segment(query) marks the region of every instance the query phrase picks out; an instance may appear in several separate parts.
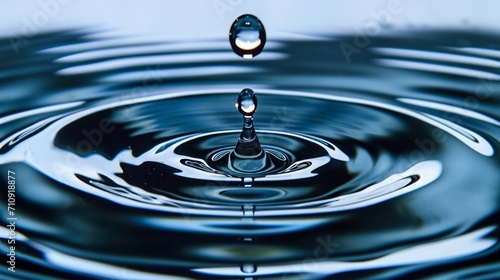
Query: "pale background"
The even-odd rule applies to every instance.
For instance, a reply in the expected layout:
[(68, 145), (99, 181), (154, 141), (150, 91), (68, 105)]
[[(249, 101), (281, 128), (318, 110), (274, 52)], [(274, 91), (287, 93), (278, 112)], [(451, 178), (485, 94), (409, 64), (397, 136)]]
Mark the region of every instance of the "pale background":
[(254, 14), (262, 20), (270, 36), (315, 34), (332, 34), (355, 33), (377, 18), (374, 14), (387, 9), (391, 1), (398, 2), (402, 9), (401, 13), (391, 15), (390, 24), (383, 29), (395, 30), (450, 28), (495, 31), (500, 30), (500, 1), (407, 0), (343, 1), (313, 0), (184, 0), (180, 1), (166, 0), (148, 0), (144, 1), (130, 0), (43, 0), (33, 1), (1, 0), (2, 6), (0, 10), (0, 37), (7, 37), (54, 30), (86, 27), (99, 32), (100, 36), (119, 35), (152, 37), (162, 40), (199, 40), (203, 38), (219, 38), (226, 37), (231, 22), (241, 14), (250, 13)]

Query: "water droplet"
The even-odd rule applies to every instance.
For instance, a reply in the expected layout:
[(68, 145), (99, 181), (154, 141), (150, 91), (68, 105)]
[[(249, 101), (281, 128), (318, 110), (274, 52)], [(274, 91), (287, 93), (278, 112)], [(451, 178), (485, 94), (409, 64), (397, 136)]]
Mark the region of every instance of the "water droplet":
[(245, 264), (241, 266), (241, 271), (245, 273), (254, 273), (256, 272), (256, 268), (254, 264)]
[(235, 105), (238, 109), (241, 114), (245, 116), (253, 116), (257, 108), (257, 98), (253, 90), (247, 88), (242, 90), (238, 97), (236, 105)]
[(244, 117), (244, 122), (242, 130), (236, 146), (233, 152), (230, 156), (230, 164), (232, 169), (245, 172), (258, 172), (273, 166), (266, 153), (262, 148), (256, 134), (253, 122), (253, 115), (257, 108), (257, 98), (253, 90), (246, 88), (240, 92), (236, 104), (239, 111)]
[(245, 165), (240, 167), (244, 169), (245, 167), (258, 168), (257, 166), (265, 165), (265, 159), (262, 164), (256, 164), (257, 162), (255, 157), (259, 157), (263, 152), (254, 128), (253, 119), (253, 115), (257, 108), (257, 98), (253, 90), (246, 88), (241, 91), (238, 97), (236, 105), (239, 111), (244, 117), (244, 122), (241, 134), (234, 152), (239, 156), (252, 157), (252, 162), (248, 161), (241, 163)]
[(253, 15), (246, 14), (237, 18), (233, 23), (230, 30), (229, 34), (229, 38), (233, 51), (240, 56), (246, 58), (252, 58), (256, 56), (261, 53), (264, 47), (266, 40), (266, 33), (264, 27), (262, 23), (258, 18)]
[(244, 122), (238, 141), (235, 148), (230, 150), (220, 150), (211, 155), (211, 160), (218, 163), (216, 169), (229, 171), (229, 173), (242, 179), (241, 185), (247, 188), (252, 187), (253, 182), (253, 178), (280, 171), (286, 167), (287, 162), (287, 156), (271, 147), (269, 151), (263, 149), (260, 143), (255, 130), (253, 120), (253, 116), (257, 109), (258, 102), (256, 95), (252, 89), (246, 88), (239, 93), (235, 106), (243, 116)]

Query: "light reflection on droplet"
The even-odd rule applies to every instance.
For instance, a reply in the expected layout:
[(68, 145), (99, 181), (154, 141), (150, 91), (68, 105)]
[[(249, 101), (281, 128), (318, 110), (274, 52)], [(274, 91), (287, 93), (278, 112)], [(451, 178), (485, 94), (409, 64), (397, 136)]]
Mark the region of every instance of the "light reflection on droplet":
[(244, 58), (250, 59), (256, 56), (261, 53), (264, 47), (266, 40), (266, 33), (263, 25), (261, 21), (256, 17), (252, 15), (247, 14), (241, 16), (236, 19), (231, 27), (229, 34), (229, 38), (233, 51), (240, 56)]

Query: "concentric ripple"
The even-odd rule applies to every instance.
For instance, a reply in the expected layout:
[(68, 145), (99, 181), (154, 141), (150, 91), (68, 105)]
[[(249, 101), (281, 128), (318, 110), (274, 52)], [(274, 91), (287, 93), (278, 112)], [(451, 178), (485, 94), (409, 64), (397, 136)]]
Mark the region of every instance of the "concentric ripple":
[[(18, 226), (19, 258), (37, 277), (148, 279), (169, 277), (183, 279), (277, 279), (312, 279), (341, 276), (346, 278), (431, 277), (437, 273), (463, 276), (490, 275), (498, 253), (499, 165), (498, 65), (495, 54), (484, 42), (500, 42), (495, 36), (470, 35), (475, 47), (461, 47), (441, 38), (440, 33), (409, 35), (412, 40), (402, 37), (379, 37), (350, 63), (331, 47), (351, 38), (319, 38), (309, 41), (266, 41), (266, 50), (249, 63), (232, 55), (230, 47), (219, 41), (200, 43), (129, 42), (125, 39), (87, 41), (77, 34), (63, 32), (32, 38), (34, 44), (7, 68), (0, 68), (0, 79), (11, 90), (23, 93), (15, 100), (0, 104), (0, 169), (19, 173), (17, 194), (21, 208)], [(234, 148), (240, 132), (241, 116), (233, 105), (239, 91), (249, 86), (260, 96), (254, 123), (260, 142), (270, 157), (285, 163), (277, 169), (245, 174), (226, 169), (220, 161)], [(29, 70), (23, 66), (30, 61), (38, 67)], [(63, 41), (46, 43), (45, 37)], [(52, 80), (51, 86), (39, 81)], [(29, 88), (38, 81), (40, 88)]]
[[(39, 132), (38, 125), (4, 141), (1, 150), (9, 150), (11, 157), (34, 166), (51, 178), (64, 183), (69, 176), (76, 185), (98, 195), (103, 191), (119, 196), (118, 201), (125, 197), (135, 202), (144, 202), (146, 207), (166, 205), (165, 211), (188, 211), (195, 213), (200, 208), (213, 208), (213, 204), (232, 208), (239, 212), (242, 204), (249, 203), (259, 205), (256, 212), (258, 216), (261, 210), (268, 215), (295, 215), (297, 207), (304, 213), (318, 213), (348, 209), (373, 204), (394, 197), (393, 193), (404, 194), (403, 188), (413, 189), (424, 186), (438, 178), (442, 168), (439, 161), (410, 162), (401, 173), (390, 173), (391, 163), (378, 172), (379, 176), (392, 174), (377, 184), (355, 185), (349, 182), (373, 172), (373, 166), (377, 166), (376, 157), (360, 145), (354, 145), (343, 139), (343, 146), (353, 153), (350, 157), (332, 143), (333, 139), (309, 135), (304, 130), (299, 134), (271, 131), (257, 131), (265, 148), (280, 150), (289, 158), (288, 168), (276, 173), (249, 178), (252, 189), (240, 190), (247, 178), (240, 178), (217, 169), (211, 159), (215, 151), (233, 147), (240, 131), (220, 131), (170, 138), (162, 141), (156, 136), (148, 136), (149, 142), (158, 144), (138, 153), (133, 152), (144, 148), (144, 138), (140, 141), (129, 136), (128, 147), (121, 150), (103, 152), (91, 147), (98, 142), (99, 146), (110, 147), (116, 144), (118, 139), (112, 136), (130, 134), (130, 127), (137, 127), (134, 119), (118, 119), (124, 110), (134, 110), (137, 106), (146, 111), (169, 107), (179, 107), (188, 98), (194, 104), (202, 104), (207, 99), (220, 103), (232, 97), (229, 91), (225, 93), (195, 92), (184, 92), (154, 96), (140, 100), (130, 100), (138, 105), (123, 107), (123, 102), (112, 103), (62, 116)], [(399, 116), (398, 122), (411, 122), (413, 116), (429, 121), (422, 126), (435, 124), (432, 119), (405, 109), (380, 103), (301, 92), (274, 91), (262, 91), (263, 99), (271, 101), (278, 99), (285, 104), (297, 104), (298, 110), (302, 103), (316, 98), (320, 102), (341, 111), (351, 108), (360, 111), (364, 110), (374, 116), (390, 119), (391, 115), (379, 109), (392, 109), (401, 114), (405, 113), (410, 116)], [(198, 195), (208, 184), (211, 193), (239, 193), (237, 197), (226, 204), (222, 195), (218, 198), (212, 195), (212, 199), (197, 203)], [(194, 128), (204, 131), (202, 116), (188, 115), (182, 117), (187, 122), (186, 129), (178, 127), (181, 131), (188, 131), (191, 122), (201, 123)], [(374, 165), (361, 171), (356, 168), (359, 154), (367, 154)], [(167, 128), (171, 124), (152, 114), (148, 123), (160, 123)], [(85, 138), (68, 137), (85, 125), (97, 128), (80, 131)], [(396, 157), (392, 150), (376, 152), (392, 161)], [(261, 200), (271, 192), (276, 192), (276, 199)], [(219, 115), (231, 114), (231, 110), (217, 109)], [(355, 123), (363, 122), (354, 115), (351, 121)], [(235, 215), (222, 212), (217, 208), (216, 213), (224, 215)], [(379, 128), (383, 130), (386, 123), (378, 123)], [(216, 114), (215, 110), (204, 115)], [(325, 117), (324, 123), (332, 122)], [(169, 120), (169, 116), (158, 116)], [(482, 145), (489, 145), (483, 139)], [(146, 136), (150, 131), (142, 131)], [(79, 160), (71, 161), (72, 156)], [(260, 206), (263, 201), (266, 207)], [(365, 165), (366, 158), (361, 164)]]

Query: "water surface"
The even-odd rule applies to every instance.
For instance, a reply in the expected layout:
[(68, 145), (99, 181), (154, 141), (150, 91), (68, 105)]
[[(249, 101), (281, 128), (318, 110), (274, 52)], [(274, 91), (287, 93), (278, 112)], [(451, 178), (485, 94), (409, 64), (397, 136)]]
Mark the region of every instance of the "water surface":
[[(17, 214), (16, 275), (2, 269), (1, 275), (23, 279), (166, 279), (315, 279), (358, 278), (499, 278), (499, 141), (500, 35), (445, 30), (429, 32), (400, 32), (371, 39), (369, 45), (346, 59), (339, 46), (343, 42), (352, 43), (353, 36), (315, 36), (305, 40), (273, 40), (268, 36), (265, 50), (253, 60), (244, 60), (234, 54), (226, 40), (198, 42), (144, 42), (128, 38), (96, 38), (83, 31), (65, 31), (42, 34), (33, 38), (14, 56), (8, 39), (1, 40), (0, 169), (5, 176), (10, 169), (16, 173)], [(281, 152), (288, 164), (279, 172), (243, 178), (220, 170), (213, 158), (215, 153), (236, 146), (243, 119), (233, 105), (242, 88), (252, 88), (260, 99), (254, 122), (263, 148)], [(2, 226), (1, 252), (6, 255), (8, 229)], [(7, 223), (7, 200), (2, 198), (1, 217)], [(7, 182), (3, 180), (2, 197), (7, 198)]]

